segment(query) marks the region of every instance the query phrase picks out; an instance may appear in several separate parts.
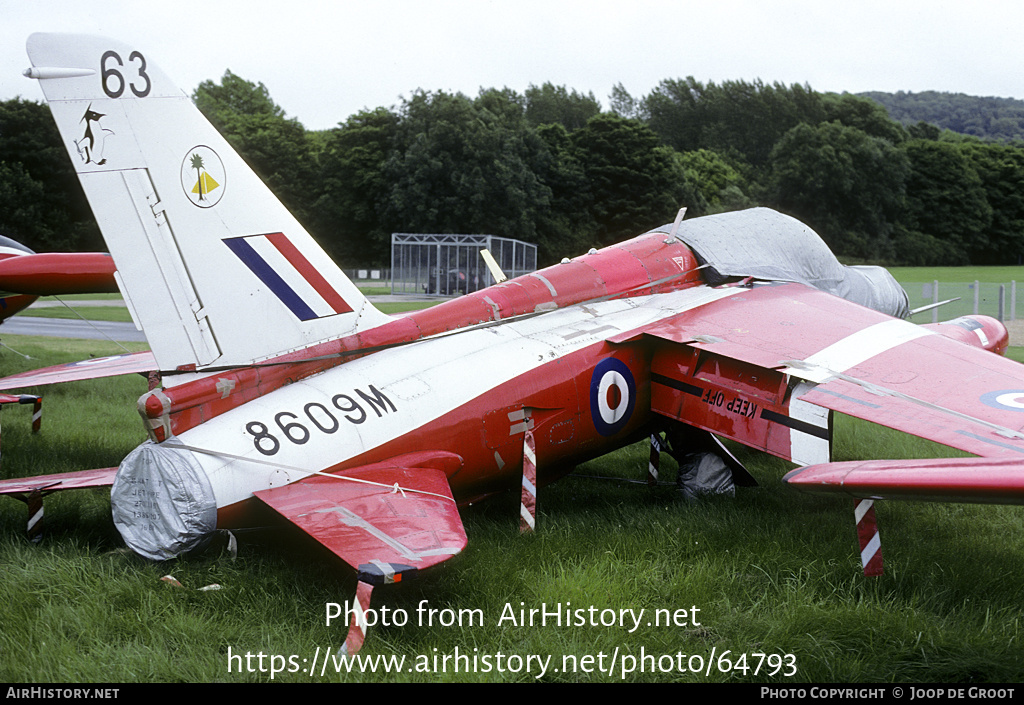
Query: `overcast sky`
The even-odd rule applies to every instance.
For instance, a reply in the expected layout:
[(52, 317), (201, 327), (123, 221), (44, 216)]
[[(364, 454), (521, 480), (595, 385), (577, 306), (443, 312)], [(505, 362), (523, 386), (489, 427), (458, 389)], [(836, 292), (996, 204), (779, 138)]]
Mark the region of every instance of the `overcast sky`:
[(976, 95), (1024, 98), (1024, 1), (828, 0), (615, 0), (199, 0), (195, 2), (143, 0), (0, 0), (0, 101), (16, 97), (41, 101), (42, 94), (35, 82), (20, 76), (29, 63), (24, 49), (27, 36), (39, 30), (107, 35), (135, 45), (189, 93), (204, 79), (218, 80), (226, 68), (250, 81), (264, 83), (279, 106), (310, 129), (329, 128), (365, 107), (394, 106), (416, 89), (458, 91), (474, 97), (481, 87), (507, 87), (517, 91), (548, 82), (593, 94), (606, 109), (611, 87), (620, 82), (636, 97), (649, 93), (662, 79), (692, 76), (703, 82), (735, 79), (808, 84), (817, 91), (949, 91)]

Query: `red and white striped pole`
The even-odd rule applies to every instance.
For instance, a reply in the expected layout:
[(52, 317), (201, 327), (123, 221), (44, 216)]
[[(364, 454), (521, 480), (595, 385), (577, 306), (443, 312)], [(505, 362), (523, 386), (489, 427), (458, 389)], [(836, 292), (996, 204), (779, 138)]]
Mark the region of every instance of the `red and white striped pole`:
[(373, 586), (360, 580), (357, 585), (355, 600), (350, 610), (350, 625), (346, 640), (338, 652), (339, 656), (353, 655), (359, 651), (365, 640), (368, 627), (365, 615), (369, 609)]
[(650, 440), (651, 444), (647, 480), (648, 487), (654, 487), (658, 484), (660, 464), (660, 457), (662, 449), (660, 434), (656, 433), (651, 433)]
[(864, 576), (879, 576), (883, 574), (883, 561), (877, 522), (872, 500), (866, 499), (857, 499), (855, 503), (855, 515)]
[(41, 409), (42, 399), (38, 395), (33, 401), (32, 420), (32, 433), (38, 433), (41, 428)]
[(536, 456), (535, 441), (531, 430), (526, 430), (524, 438), (524, 447), (520, 523), (520, 532), (527, 532), (534, 531), (536, 527)]
[(27, 533), (30, 543), (40, 543), (42, 538), (43, 521), (44, 513), (42, 492), (36, 490), (29, 493), (26, 500), (28, 511)]

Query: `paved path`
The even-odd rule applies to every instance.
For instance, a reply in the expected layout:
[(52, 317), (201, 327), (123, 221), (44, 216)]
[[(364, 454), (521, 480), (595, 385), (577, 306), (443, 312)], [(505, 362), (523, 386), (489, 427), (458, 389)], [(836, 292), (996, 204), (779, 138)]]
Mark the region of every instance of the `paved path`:
[(120, 342), (146, 342), (145, 336), (130, 322), (88, 321), (69, 319), (48, 318), (17, 315), (5, 321), (0, 326), (0, 335), (27, 335), (100, 340), (114, 340)]

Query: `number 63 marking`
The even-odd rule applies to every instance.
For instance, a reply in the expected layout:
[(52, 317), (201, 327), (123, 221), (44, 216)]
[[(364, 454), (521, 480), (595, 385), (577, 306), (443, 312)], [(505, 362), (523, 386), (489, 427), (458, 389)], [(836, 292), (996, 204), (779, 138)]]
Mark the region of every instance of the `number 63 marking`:
[[(123, 67), (124, 63), (119, 55), (113, 51), (107, 51), (101, 57), (101, 81), (104, 92), (109, 97), (115, 99), (120, 97), (124, 92), (126, 85), (126, 79), (119, 69), (108, 63), (112, 58), (116, 63), (116, 67)], [(137, 51), (133, 51), (129, 57), (129, 63), (138, 60), (137, 77), (143, 81), (142, 86), (138, 88), (134, 80), (127, 84), (135, 96), (140, 98), (149, 95), (151, 88), (151, 81), (146, 71), (147, 63), (143, 55)]]

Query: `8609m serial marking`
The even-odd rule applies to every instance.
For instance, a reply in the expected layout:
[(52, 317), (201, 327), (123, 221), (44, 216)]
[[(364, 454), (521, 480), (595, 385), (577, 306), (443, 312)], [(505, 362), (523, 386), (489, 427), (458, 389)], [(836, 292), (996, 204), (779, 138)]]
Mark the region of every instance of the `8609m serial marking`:
[[(281, 411), (274, 416), (274, 422), (282, 435), (293, 444), (300, 445), (307, 443), (312, 436), (310, 428), (299, 420), (299, 415), (288, 411)], [(341, 420), (325, 405), (319, 402), (311, 402), (304, 405), (303, 412), (310, 425), (324, 434), (333, 434), (341, 428)], [(341, 413), (341, 418), (354, 425), (363, 424), (369, 417), (366, 408), (352, 395), (338, 393), (331, 398), (331, 405)], [(261, 454), (269, 456), (276, 454), (281, 449), (281, 442), (277, 436), (271, 433), (267, 425), (260, 421), (251, 421), (246, 424), (246, 431), (254, 438), (254, 446)], [(389, 411), (396, 413), (397, 409), (391, 400), (371, 384), (368, 393), (356, 388), (352, 392), (358, 397), (380, 418)]]

